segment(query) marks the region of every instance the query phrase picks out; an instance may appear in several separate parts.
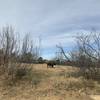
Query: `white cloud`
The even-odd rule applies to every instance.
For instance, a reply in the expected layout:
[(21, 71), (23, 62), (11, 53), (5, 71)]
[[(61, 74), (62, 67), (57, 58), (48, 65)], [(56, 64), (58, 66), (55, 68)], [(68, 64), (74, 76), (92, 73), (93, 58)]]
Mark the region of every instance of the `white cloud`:
[(70, 47), (73, 45), (74, 41), (73, 37), (71, 36), (75, 35), (72, 33), (75, 33), (83, 29), (90, 30), (91, 27), (94, 27), (95, 29), (100, 31), (100, 0), (0, 0), (0, 27), (5, 25), (6, 24), (14, 25), (15, 29), (18, 29), (15, 31), (19, 31), (23, 38), (23, 34), (27, 32), (31, 32), (33, 37), (37, 37), (40, 35), (42, 36), (43, 48), (53, 48), (58, 43), (60, 43), (65, 46)]
[(46, 48), (52, 48), (57, 47), (55, 46), (60, 44), (65, 47), (70, 47), (74, 45), (75, 41), (75, 36), (77, 35), (73, 34), (60, 34), (56, 35), (58, 34), (54, 35), (48, 36), (43, 37), (42, 44), (44, 45), (41, 47)]

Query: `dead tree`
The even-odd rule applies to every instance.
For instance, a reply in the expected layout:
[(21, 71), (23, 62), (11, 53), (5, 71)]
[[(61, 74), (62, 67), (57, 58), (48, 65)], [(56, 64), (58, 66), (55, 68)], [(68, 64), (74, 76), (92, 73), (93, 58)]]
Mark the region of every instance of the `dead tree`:
[(4, 27), (0, 33), (0, 44), (1, 42), (0, 46), (0, 50), (2, 50), (2, 59), (1, 57), (3, 64), (2, 62), (3, 69), (2, 67), (2, 72), (6, 72), (9, 76), (9, 73), (12, 77), (13, 80), (13, 75), (16, 68), (15, 64), (17, 63), (16, 60), (17, 62), (17, 58), (19, 51), (19, 36), (14, 30), (12, 27), (13, 26), (7, 26), (5, 27)]
[(21, 51), (21, 62), (26, 63), (32, 63), (33, 61), (38, 59), (38, 54), (37, 51), (38, 53), (38, 48), (35, 48), (35, 46), (32, 39), (31, 40), (30, 34), (26, 34), (23, 39)]
[(89, 73), (91, 74), (90, 77), (91, 78), (96, 78), (97, 73), (98, 74), (100, 75), (100, 33), (92, 33), (91, 31), (91, 34), (83, 34), (79, 36), (77, 36), (77, 42), (78, 52), (78, 56), (77, 60), (78, 64), (84, 73), (85, 71), (87, 75)]
[(68, 61), (70, 61), (69, 57), (67, 56), (62, 46), (58, 45), (56, 45), (57, 48), (61, 50), (61, 52)]
[(13, 28), (10, 26), (6, 26), (6, 28), (5, 26), (0, 34), (0, 41), (1, 45), (0, 43), (0, 49), (2, 49), (3, 55), (4, 64), (8, 64), (11, 60), (15, 60), (11, 58), (15, 57), (13, 56), (15, 55), (16, 57), (17, 53), (18, 55), (19, 49), (18, 39), (19, 41), (18, 37), (19, 38), (16, 34), (18, 33), (15, 33)]

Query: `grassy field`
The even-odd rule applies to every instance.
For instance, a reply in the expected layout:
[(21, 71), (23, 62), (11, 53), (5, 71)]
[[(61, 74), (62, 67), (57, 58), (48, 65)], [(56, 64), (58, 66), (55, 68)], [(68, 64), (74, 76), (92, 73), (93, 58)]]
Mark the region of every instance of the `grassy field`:
[(32, 67), (32, 73), (20, 80), (13, 85), (9, 85), (9, 83), (8, 81), (4, 79), (3, 75), (0, 76), (0, 100), (100, 100), (100, 86), (99, 82), (91, 80), (87, 80), (82, 77), (83, 76), (77, 75), (77, 74), (79, 70), (78, 68), (69, 66), (57, 66), (56, 64), (55, 68), (47, 68), (47, 65), (45, 64), (31, 64), (33, 65), (28, 65), (28, 67)]

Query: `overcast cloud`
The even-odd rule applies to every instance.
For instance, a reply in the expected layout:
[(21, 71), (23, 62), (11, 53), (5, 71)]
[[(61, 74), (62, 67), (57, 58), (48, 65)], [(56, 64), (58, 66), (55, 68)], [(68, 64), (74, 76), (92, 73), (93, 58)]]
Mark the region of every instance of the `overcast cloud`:
[(100, 0), (0, 0), (0, 27), (1, 27), (7, 24), (14, 26), (17, 32), (18, 31), (23, 37), (24, 33), (29, 32), (32, 34), (33, 38), (40, 36), (42, 37), (42, 44), (43, 52), (42, 54), (43, 56), (48, 58), (48, 54), (47, 52), (49, 49), (49, 54), (53, 55), (54, 53), (54, 49), (53, 49), (57, 43), (61, 43), (65, 47), (71, 48), (71, 46), (73, 46), (74, 41), (74, 37), (75, 33), (80, 32), (84, 31), (82, 30), (87, 30), (88, 32), (91, 28), (95, 28), (98, 31), (100, 31)]

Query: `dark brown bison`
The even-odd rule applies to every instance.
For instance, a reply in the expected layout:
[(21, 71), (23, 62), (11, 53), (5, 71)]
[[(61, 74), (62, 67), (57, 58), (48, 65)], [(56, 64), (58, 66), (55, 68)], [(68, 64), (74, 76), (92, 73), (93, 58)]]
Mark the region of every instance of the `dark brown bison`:
[(53, 61), (48, 61), (47, 64), (47, 68), (54, 68), (54, 64), (55, 65), (57, 64)]

